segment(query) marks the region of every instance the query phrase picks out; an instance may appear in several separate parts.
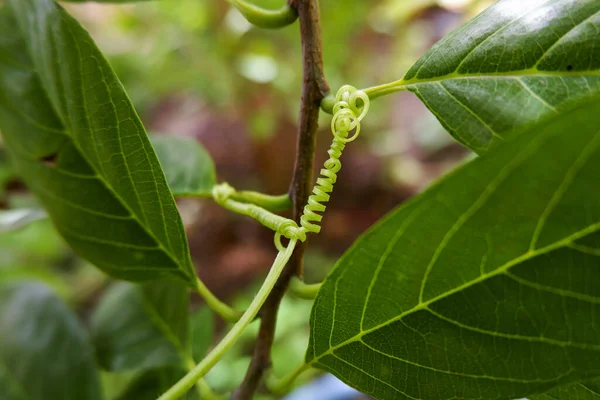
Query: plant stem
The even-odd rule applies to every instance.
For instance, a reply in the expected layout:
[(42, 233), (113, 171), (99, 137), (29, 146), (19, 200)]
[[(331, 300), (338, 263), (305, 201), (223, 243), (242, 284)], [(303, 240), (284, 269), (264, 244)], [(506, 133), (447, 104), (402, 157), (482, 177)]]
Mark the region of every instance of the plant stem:
[(229, 350), (238, 340), (247, 326), (254, 320), (260, 309), (275, 285), (281, 273), (291, 256), (297, 243), (295, 240), (290, 240), (287, 248), (283, 252), (279, 252), (276, 257), (269, 273), (259, 291), (246, 311), (239, 320), (221, 341), (206, 357), (165, 393), (158, 398), (158, 400), (173, 400), (181, 397), (220, 360), (227, 350)]
[(310, 368), (310, 365), (302, 363), (288, 375), (280, 379), (275, 378), (270, 382), (268, 386), (270, 391), (277, 395), (282, 395), (290, 391), (291, 388), (297, 378)]
[[(295, 222), (299, 221), (313, 185), (314, 157), (319, 113), (321, 101), (330, 90), (324, 75), (319, 2), (318, 0), (287, 0), (291, 7), (296, 7), (299, 16), (300, 34), (302, 44), (303, 68), (302, 93), (297, 140), (297, 147), (293, 178), (289, 192), (293, 202), (292, 216)], [(271, 365), (271, 348), (274, 338), (277, 315), (280, 303), (287, 289), (288, 283), (293, 275), (301, 276), (305, 243), (299, 243), (291, 259), (290, 263), (284, 270), (261, 311), (261, 323), (251, 362), (243, 382), (234, 393), (233, 400), (252, 400), (265, 372)]]
[(298, 17), (297, 11), (287, 4), (278, 10), (267, 10), (249, 3), (244, 0), (226, 0), (231, 4), (252, 24), (261, 28), (274, 29), (284, 27), (293, 23)]
[(307, 284), (295, 276), (291, 280), (289, 286), (289, 291), (294, 295), (300, 298), (306, 299), (310, 300), (315, 299), (323, 283)]
[(229, 322), (234, 323), (240, 319), (242, 313), (230, 307), (217, 298), (206, 286), (198, 277), (196, 280), (196, 290), (199, 295), (203, 298), (208, 306), (220, 316), (225, 320)]

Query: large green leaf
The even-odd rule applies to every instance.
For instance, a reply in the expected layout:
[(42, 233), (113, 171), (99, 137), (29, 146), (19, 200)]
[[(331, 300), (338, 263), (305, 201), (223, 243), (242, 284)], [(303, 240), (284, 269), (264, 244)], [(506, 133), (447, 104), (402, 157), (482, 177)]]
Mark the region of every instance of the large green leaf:
[(393, 212), (360, 238), (338, 263), (317, 296), (311, 315), (311, 336), (305, 361), (330, 371), (353, 386), (380, 399), (514, 399), (548, 390), (555, 386), (600, 375), (600, 184), (600, 98), (549, 120), (447, 176), (423, 194)]
[(156, 136), (152, 138), (152, 142), (164, 171), (170, 188), (175, 196), (211, 196), (213, 187), (216, 183), (216, 175), (214, 163), (205, 148), (195, 140), (190, 138), (182, 138), (170, 136)]
[(45, 286), (38, 283), (29, 282), (17, 284), (0, 284), (0, 398), (4, 400), (45, 400), (50, 399), (73, 400), (98, 400), (102, 398), (100, 390), (99, 379), (93, 355), (93, 350), (83, 329), (78, 322), (76, 316)]
[(600, 92), (600, 2), (596, 0), (505, 0), (499, 2), (462, 27), (454, 31), (430, 49), (408, 72), (398, 84), (416, 94), (458, 141), (477, 152), (482, 153), (516, 132), (524, 125), (537, 121), (547, 115), (556, 113), (568, 103), (592, 92)]
[(58, 230), (77, 253), (113, 276), (130, 280), (145, 280), (174, 276), (192, 283), (196, 280), (181, 219), (159, 163), (145, 131), (121, 84), (86, 31), (61, 8), (50, 0), (11, 0), (2, 11), (0, 26), (0, 127), (18, 169), (31, 189), (42, 201)]
[(190, 354), (188, 347), (188, 318), (189, 294), (185, 286), (177, 282), (154, 282), (143, 284), (116, 283), (105, 293), (92, 318), (93, 341), (97, 350), (97, 357), (102, 367), (110, 371), (136, 370), (169, 365), (183, 367)]
[(576, 383), (559, 387), (540, 395), (531, 396), (529, 400), (600, 400), (600, 380), (597, 379), (592, 381), (584, 383)]

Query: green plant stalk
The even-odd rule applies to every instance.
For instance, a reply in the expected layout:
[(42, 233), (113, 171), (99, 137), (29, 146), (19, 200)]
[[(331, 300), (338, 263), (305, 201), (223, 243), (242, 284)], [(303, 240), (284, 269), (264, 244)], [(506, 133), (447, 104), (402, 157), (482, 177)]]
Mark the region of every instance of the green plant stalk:
[(300, 298), (311, 300), (315, 299), (323, 283), (307, 284), (302, 281), (298, 277), (294, 276), (290, 281), (289, 288), (290, 293)]
[(278, 10), (267, 10), (249, 3), (244, 0), (226, 0), (234, 7), (252, 24), (259, 27), (269, 29), (275, 29), (287, 26), (293, 23), (298, 17), (296, 10), (287, 4)]
[(208, 372), (239, 339), (245, 329), (255, 318), (263, 304), (272, 290), (278, 278), (292, 254), (297, 242), (291, 239), (285, 251), (280, 251), (275, 259), (270, 271), (259, 291), (248, 308), (239, 320), (215, 348), (198, 364), (173, 386), (157, 399), (159, 400), (172, 400), (180, 398)]
[(240, 319), (242, 313), (232, 308), (217, 298), (206, 286), (198, 277), (196, 280), (196, 292), (204, 299), (206, 303), (211, 309), (225, 320), (229, 322), (234, 323)]
[(292, 386), (298, 377), (308, 370), (311, 366), (303, 362), (299, 366), (286, 376), (280, 379), (278, 379), (272, 376), (267, 381), (267, 385), (270, 391), (277, 395), (283, 395), (289, 392)]
[(381, 85), (368, 88), (363, 90), (369, 97), (371, 99), (383, 96), (389, 94), (404, 90), (406, 90), (406, 82), (402, 79), (400, 80)]
[(290, 209), (292, 205), (292, 202), (288, 194), (278, 195), (277, 196), (269, 195), (253, 191), (237, 191), (230, 195), (230, 198), (237, 201), (256, 205), (270, 211), (282, 211)]

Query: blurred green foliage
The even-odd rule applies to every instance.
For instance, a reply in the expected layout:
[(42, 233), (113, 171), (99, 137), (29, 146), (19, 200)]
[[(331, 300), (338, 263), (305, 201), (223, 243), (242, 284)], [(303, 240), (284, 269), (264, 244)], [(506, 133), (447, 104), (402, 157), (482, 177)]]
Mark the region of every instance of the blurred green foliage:
[[(108, 8), (103, 5), (67, 5), (90, 31), (109, 58), (142, 115), (147, 115), (162, 98), (178, 93), (193, 94), (212, 108), (228, 111), (250, 108), (249, 127), (259, 138), (271, 134), (278, 117), (296, 118), (299, 102), (299, 88), (301, 84), (301, 51), (298, 24), (279, 30), (266, 30), (253, 27), (233, 8), (223, 1), (207, 0), (163, 0)], [(433, 29), (428, 22), (414, 17), (427, 8), (453, 1), (419, 0), (344, 0), (343, 4), (330, 1), (321, 1), (325, 72), (333, 91), (347, 82), (360, 88), (398, 79), (431, 43)], [(256, 0), (255, 4), (274, 9), (281, 7), (282, 0)], [(390, 109), (377, 107), (375, 111), (382, 116)], [(471, 2), (459, 1), (464, 5)]]

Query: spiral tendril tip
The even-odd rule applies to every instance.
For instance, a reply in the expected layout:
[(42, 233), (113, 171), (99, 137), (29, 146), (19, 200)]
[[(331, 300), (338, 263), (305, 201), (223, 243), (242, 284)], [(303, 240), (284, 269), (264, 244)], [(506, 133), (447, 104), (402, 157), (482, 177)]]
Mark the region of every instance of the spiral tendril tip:
[(331, 127), (334, 138), (328, 152), (330, 159), (326, 160), (306, 205), (300, 220), (300, 226), (288, 224), (277, 231), (275, 235), (275, 244), (279, 250), (284, 248), (281, 242), (281, 236), (291, 239), (305, 241), (308, 232), (317, 233), (321, 231), (320, 223), (323, 217), (321, 214), (326, 210), (326, 205), (337, 179), (337, 175), (342, 166), (340, 158), (347, 143), (355, 140), (360, 133), (360, 123), (368, 112), (370, 102), (367, 94), (349, 85), (345, 85), (338, 90), (335, 99), (334, 111)]

